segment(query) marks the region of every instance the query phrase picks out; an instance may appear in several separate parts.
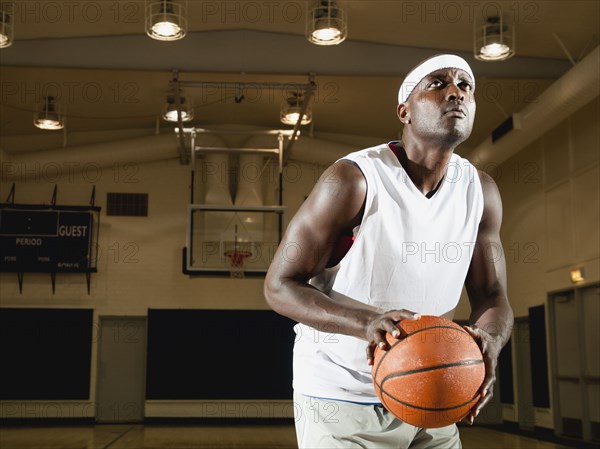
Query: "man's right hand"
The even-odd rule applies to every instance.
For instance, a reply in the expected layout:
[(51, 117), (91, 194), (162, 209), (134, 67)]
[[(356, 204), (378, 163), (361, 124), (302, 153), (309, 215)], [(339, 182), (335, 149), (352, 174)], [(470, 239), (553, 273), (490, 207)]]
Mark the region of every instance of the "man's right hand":
[(403, 310), (391, 310), (383, 313), (377, 314), (368, 322), (366, 329), (366, 338), (368, 342), (367, 350), (367, 360), (369, 365), (373, 365), (375, 348), (378, 347), (383, 350), (389, 349), (389, 345), (386, 339), (386, 333), (390, 334), (395, 338), (400, 339), (407, 336), (403, 329), (396, 324), (405, 319), (414, 320), (420, 319), (420, 315), (414, 312), (402, 309)]

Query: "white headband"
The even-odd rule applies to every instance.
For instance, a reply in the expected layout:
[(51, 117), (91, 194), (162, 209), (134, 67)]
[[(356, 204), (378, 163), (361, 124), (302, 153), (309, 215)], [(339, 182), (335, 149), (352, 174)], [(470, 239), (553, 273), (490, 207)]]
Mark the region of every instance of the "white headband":
[(405, 78), (399, 90), (398, 97), (398, 104), (405, 103), (415, 87), (429, 74), (438, 70), (446, 68), (454, 68), (461, 69), (469, 74), (473, 82), (473, 89), (475, 86), (475, 78), (469, 64), (462, 58), (458, 56), (449, 54), (443, 54), (428, 59), (412, 70)]

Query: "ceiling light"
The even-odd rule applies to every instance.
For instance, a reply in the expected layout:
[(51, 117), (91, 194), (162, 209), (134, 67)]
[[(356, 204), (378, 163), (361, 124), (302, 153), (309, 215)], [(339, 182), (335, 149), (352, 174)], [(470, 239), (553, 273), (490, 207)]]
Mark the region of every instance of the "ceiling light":
[(0, 10), (0, 48), (5, 48), (10, 46), (13, 42), (13, 29), (11, 21), (11, 16), (8, 12)]
[(165, 105), (165, 109), (163, 115), (163, 119), (170, 122), (178, 122), (178, 110), (181, 110), (181, 118), (183, 122), (188, 122), (194, 119), (194, 112), (192, 104), (187, 102), (186, 98), (180, 93), (179, 96), (179, 104), (177, 103), (177, 99), (174, 93), (172, 93), (167, 96), (167, 100)]
[(187, 23), (185, 15), (186, 11), (186, 7), (178, 3), (174, 3), (170, 0), (163, 0), (150, 3), (147, 8), (146, 27), (147, 35), (154, 39), (165, 41), (172, 41), (180, 39), (186, 35)]
[(45, 100), (44, 104), (41, 108), (40, 112), (34, 113), (33, 122), (37, 128), (45, 130), (59, 130), (64, 128), (64, 119), (59, 113), (59, 109), (54, 101), (54, 97), (48, 96)]
[(572, 284), (573, 283), (579, 283), (584, 281), (585, 279), (585, 272), (584, 267), (576, 267), (570, 271), (570, 276)]
[[(280, 113), (280, 119), (283, 124), (295, 126), (298, 122), (304, 105), (304, 97), (302, 93), (298, 92), (294, 92), (291, 96), (284, 100)], [(306, 105), (300, 124), (303, 125), (309, 124), (312, 120), (312, 113), (310, 105)]]
[(504, 23), (502, 17), (495, 17), (487, 17), (483, 26), (475, 26), (474, 55), (476, 59), (484, 61), (503, 61), (515, 55), (515, 42), (514, 27)]
[(317, 6), (310, 11), (307, 17), (307, 23), (306, 36), (309, 41), (317, 45), (335, 45), (344, 41), (347, 36), (347, 25), (345, 12), (336, 2), (329, 0), (319, 0)]

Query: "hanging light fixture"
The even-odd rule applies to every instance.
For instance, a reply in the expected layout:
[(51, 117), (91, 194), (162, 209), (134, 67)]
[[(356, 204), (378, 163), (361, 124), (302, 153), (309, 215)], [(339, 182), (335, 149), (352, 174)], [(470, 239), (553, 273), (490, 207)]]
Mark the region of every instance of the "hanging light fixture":
[(185, 6), (179, 3), (175, 3), (170, 0), (162, 0), (158, 1), (153, 1), (148, 4), (146, 18), (146, 33), (153, 39), (164, 41), (173, 41), (181, 39), (186, 35), (187, 29), (187, 24), (186, 13), (187, 1)]
[(0, 10), (0, 48), (5, 48), (10, 46), (13, 42), (13, 35), (12, 18), (10, 14), (4, 10)]
[(54, 97), (50, 96), (45, 97), (44, 104), (39, 112), (35, 113), (33, 119), (33, 123), (37, 128), (45, 130), (59, 130), (64, 128), (64, 118), (59, 113), (59, 107), (56, 105)]
[(174, 92), (168, 95), (164, 110), (163, 119), (170, 122), (178, 122), (178, 110), (181, 110), (181, 118), (183, 122), (188, 122), (194, 119), (194, 111), (192, 103), (188, 103), (185, 97), (184, 97), (179, 90), (179, 105), (177, 102), (177, 97)]
[(474, 55), (476, 59), (484, 61), (503, 61), (515, 55), (515, 41), (514, 26), (505, 23), (501, 16), (493, 16), (485, 19), (485, 23), (481, 26), (475, 25), (474, 48)]
[[(296, 125), (298, 121), (304, 105), (304, 95), (300, 92), (293, 92), (288, 98), (284, 100), (280, 113), (280, 119), (283, 124), (290, 125)], [(302, 116), (301, 125), (309, 124), (312, 120), (312, 112), (309, 104), (307, 104)]]
[(319, 0), (316, 7), (311, 10), (307, 16), (306, 37), (312, 43), (318, 45), (335, 45), (344, 41), (347, 36), (347, 24), (345, 11), (335, 2), (331, 0)]

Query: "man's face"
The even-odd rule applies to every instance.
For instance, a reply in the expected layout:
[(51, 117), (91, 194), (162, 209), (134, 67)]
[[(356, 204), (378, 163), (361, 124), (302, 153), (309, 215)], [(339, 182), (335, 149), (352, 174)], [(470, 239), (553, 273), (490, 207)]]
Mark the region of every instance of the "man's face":
[[(411, 130), (416, 136), (450, 143), (457, 145), (466, 140), (470, 135), (472, 130), (476, 108), (473, 87), (473, 81), (464, 70), (451, 68), (438, 70), (426, 76), (413, 91), (404, 106), (407, 117), (410, 121)], [(398, 113), (402, 114), (402, 104)]]

